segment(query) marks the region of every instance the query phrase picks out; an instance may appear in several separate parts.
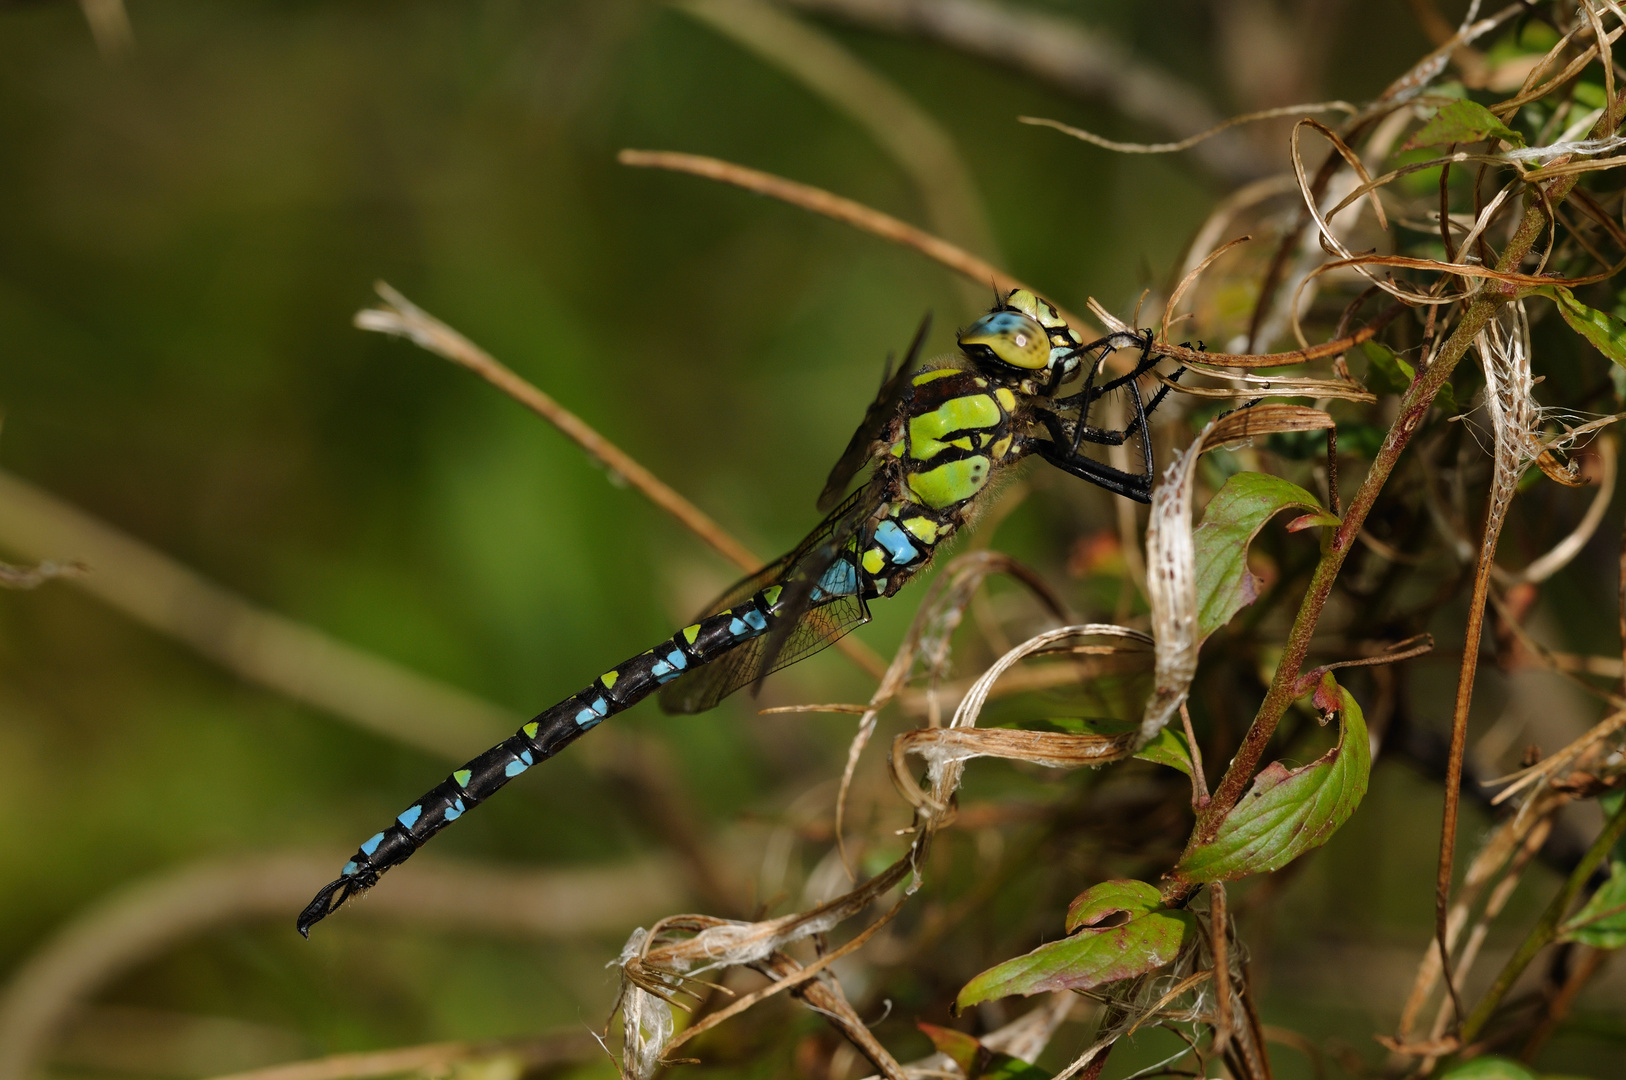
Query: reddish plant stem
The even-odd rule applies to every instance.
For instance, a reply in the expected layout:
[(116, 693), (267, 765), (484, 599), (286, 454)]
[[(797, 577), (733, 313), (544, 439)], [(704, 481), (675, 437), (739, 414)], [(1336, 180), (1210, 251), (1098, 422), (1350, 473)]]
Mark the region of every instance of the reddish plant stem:
[(1451, 964), (1448, 925), (1468, 714), (1477, 667), (1487, 597), (1494, 561), (1494, 553), (1500, 530), (1498, 521), (1488, 520), (1477, 562), (1453, 712), (1451, 750), (1447, 768), (1435, 897), (1436, 919), (1436, 941), (1440, 954), (1442, 979), (1459, 1024), (1464, 1013)]
[[(1297, 695), (1296, 685), (1313, 634), (1340, 571), (1378, 497), (1406, 447), (1422, 423), (1435, 397), (1497, 307), (1517, 295), (1516, 291), (1491, 283), (1470, 303), (1432, 364), (1413, 381), (1401, 400), (1399, 412), (1341, 522), (1328, 539), (1294, 621), (1272, 684), (1237, 752), (1188, 840), (1187, 852), (1211, 841), (1223, 820), (1245, 792), (1281, 719)], [(1540, 199), (1527, 199), (1524, 217), (1503, 252), (1497, 268), (1504, 272), (1518, 266), (1545, 228), (1546, 218)], [(1166, 902), (1184, 902), (1197, 887), (1190, 883), (1171, 880), (1164, 890)], [(1556, 181), (1546, 194), (1554, 204), (1561, 201), (1573, 185), (1572, 177)]]

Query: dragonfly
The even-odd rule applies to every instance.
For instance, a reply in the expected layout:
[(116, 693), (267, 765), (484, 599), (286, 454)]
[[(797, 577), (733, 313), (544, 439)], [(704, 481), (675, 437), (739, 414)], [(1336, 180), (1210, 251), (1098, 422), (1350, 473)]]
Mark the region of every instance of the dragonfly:
[[(334, 880), (322, 888), (296, 919), (301, 935), (415, 853), (424, 843), (517, 777), (546, 760), (599, 724), (656, 692), (665, 711), (687, 715), (708, 710), (732, 693), (817, 652), (870, 619), (869, 601), (893, 596), (930, 563), (936, 550), (970, 522), (997, 477), (1031, 455), (1117, 495), (1148, 503), (1155, 476), (1148, 420), (1184, 369), (1178, 369), (1147, 402), (1138, 384), (1156, 366), (1151, 332), (1115, 334), (1084, 344), (1051, 303), (1023, 288), (997, 298), (993, 308), (957, 335), (958, 353), (914, 370), (931, 322), (927, 314), (896, 370), (888, 372), (817, 501), (824, 518), (791, 552), (737, 583), (670, 638), (603, 673), (585, 688), (542, 712), (511, 736), (458, 768), (361, 845)], [(1129, 472), (1089, 455), (1087, 448), (1126, 445), (1139, 449), (1140, 468)], [(1117, 430), (1092, 423), (1108, 399), (1125, 402), (1128, 422)], [(1128, 373), (1107, 378), (1105, 360), (1120, 349), (1138, 352)], [(869, 476), (848, 494), (865, 467)]]

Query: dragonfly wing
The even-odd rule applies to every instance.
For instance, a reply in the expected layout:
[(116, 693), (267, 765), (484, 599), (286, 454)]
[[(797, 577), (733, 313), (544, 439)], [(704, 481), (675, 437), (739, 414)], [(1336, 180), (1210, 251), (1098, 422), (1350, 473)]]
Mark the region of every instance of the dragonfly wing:
[[(854, 493), (838, 507), (791, 553), (727, 592), (705, 612), (712, 615), (741, 602), (772, 583), (783, 586), (778, 610), (767, 633), (743, 642), (715, 660), (691, 670), (667, 686), (660, 695), (663, 710), (673, 713), (696, 713), (710, 709), (728, 695), (822, 649), (871, 617), (859, 590), (857, 552), (862, 549), (860, 533), (878, 505), (881, 488), (873, 484)], [(833, 567), (846, 560), (851, 572), (834, 575), (851, 589), (837, 594), (818, 589)]]
[(909, 388), (911, 374), (930, 327), (931, 316), (928, 311), (919, 327), (902, 364), (885, 379), (878, 395), (868, 408), (863, 419), (829, 475), (826, 485), (818, 498), (817, 509), (827, 511), (838, 503), (853, 478), (869, 460), (871, 447), (895, 412), (898, 404)]

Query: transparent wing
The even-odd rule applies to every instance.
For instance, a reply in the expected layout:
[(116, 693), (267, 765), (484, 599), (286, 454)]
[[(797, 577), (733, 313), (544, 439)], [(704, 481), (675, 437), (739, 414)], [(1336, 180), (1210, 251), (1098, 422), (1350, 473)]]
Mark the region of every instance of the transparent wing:
[(860, 594), (857, 554), (864, 546), (863, 532), (882, 500), (882, 485), (870, 484), (845, 500), (793, 551), (761, 571), (730, 588), (702, 613), (701, 618), (726, 610), (772, 584), (781, 584), (780, 610), (767, 634), (746, 641), (712, 662), (689, 671), (663, 689), (659, 700), (664, 710), (675, 714), (707, 711), (731, 693), (824, 648), (871, 617)]
[(902, 362), (896, 370), (884, 378), (882, 387), (829, 475), (826, 485), (818, 498), (817, 507), (821, 512), (827, 511), (837, 503), (853, 478), (868, 461), (870, 448), (892, 416), (909, 387), (909, 379), (931, 324), (931, 316), (928, 311), (917, 331)]

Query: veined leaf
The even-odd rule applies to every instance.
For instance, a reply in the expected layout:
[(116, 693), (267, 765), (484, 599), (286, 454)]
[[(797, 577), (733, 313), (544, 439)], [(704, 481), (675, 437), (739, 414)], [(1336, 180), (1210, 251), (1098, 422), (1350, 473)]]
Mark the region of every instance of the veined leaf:
[[(1626, 947), (1626, 839), (1616, 844), (1609, 858), (1610, 876), (1594, 893), (1582, 909), (1564, 923), (1562, 940), (1572, 941), (1603, 949), (1615, 949)], [(1623, 796), (1617, 791), (1601, 797), (1600, 803), (1607, 814), (1612, 815), (1619, 810)]]
[(1525, 145), (1524, 136), (1509, 127), (1482, 105), (1464, 98), (1444, 106), (1402, 145), (1401, 150), (1452, 143), (1471, 143), (1493, 138), (1500, 139), (1521, 147)]
[(1562, 940), (1572, 941), (1602, 949), (1619, 949), (1626, 945), (1626, 861), (1614, 856), (1610, 861), (1610, 876), (1596, 891), (1580, 911), (1566, 921)]
[(974, 1036), (917, 1020), (917, 1027), (931, 1039), (935, 1048), (955, 1062), (964, 1080), (1047, 1080), (1053, 1074), (1007, 1054), (991, 1051)]
[[(1194, 917), (1187, 911), (1164, 908), (1156, 887), (1141, 881), (1107, 881), (1091, 888), (1073, 901), (1066, 925), (1072, 936), (1042, 945), (1029, 953), (988, 969), (970, 981), (956, 998), (957, 1011), (981, 1002), (1015, 994), (1027, 995), (1061, 989), (1085, 989), (1139, 975), (1172, 962), (1189, 934), (1196, 933)], [(1097, 925), (1120, 914), (1128, 918), (1111, 926)]]
[(917, 1020), (916, 1025), (931, 1041), (938, 1052), (942, 1053), (955, 1062), (963, 1076), (970, 1080), (980, 1074), (981, 1068), (990, 1054), (976, 1037), (966, 1033)]
[[(1416, 371), (1413, 365), (1381, 343), (1369, 341), (1361, 345), (1369, 361), (1366, 379), (1367, 388), (1375, 392), (1403, 394), (1416, 378)], [(1456, 413), (1457, 407), (1451, 385), (1447, 381), (1437, 392), (1433, 404), (1448, 413)]]
[(1616, 365), (1626, 366), (1626, 322), (1613, 315), (1588, 306), (1577, 300), (1569, 289), (1562, 286), (1551, 285), (1535, 288), (1533, 292), (1553, 300), (1566, 323)]
[(1366, 792), (1370, 769), (1370, 749), (1363, 714), (1351, 695), (1327, 675), (1317, 693), (1340, 701), (1340, 739), (1335, 746), (1314, 762), (1293, 770), (1276, 761), (1257, 774), (1249, 790), (1224, 819), (1212, 842), (1188, 850), (1173, 871), (1175, 877), (1192, 883), (1230, 880), (1277, 869), (1325, 842), (1349, 818)]
[[(1326, 513), (1315, 497), (1293, 483), (1267, 474), (1244, 472), (1231, 476), (1207, 505), (1202, 522), (1193, 532), (1198, 603), (1198, 629), (1200, 638), (1207, 637), (1258, 596), (1258, 580), (1246, 567), (1248, 546), (1265, 523), (1278, 512), (1290, 508), (1301, 508), (1320, 515)], [(1337, 519), (1328, 513), (1322, 523), (1337, 524)]]
[(1193, 772), (1191, 754), (1183, 733), (1165, 725), (1154, 738), (1133, 755), (1134, 758), (1168, 766), (1190, 776)]

